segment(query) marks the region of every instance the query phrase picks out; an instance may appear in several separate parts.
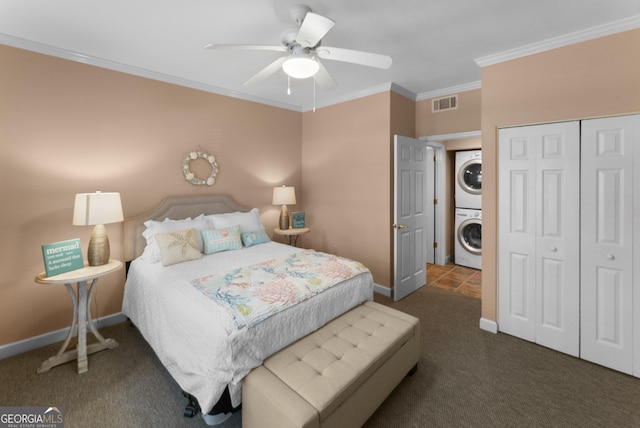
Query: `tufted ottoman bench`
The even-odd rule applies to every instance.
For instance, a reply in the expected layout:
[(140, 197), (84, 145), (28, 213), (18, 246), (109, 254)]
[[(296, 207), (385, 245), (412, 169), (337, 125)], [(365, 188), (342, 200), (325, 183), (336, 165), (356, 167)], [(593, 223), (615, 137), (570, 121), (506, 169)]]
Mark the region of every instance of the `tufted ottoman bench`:
[(419, 319), (375, 302), (367, 302), (353, 309), (265, 360), (263, 364), (250, 372), (243, 381), (242, 406), (243, 427), (277, 428), (292, 427), (359, 427), (370, 417), (384, 400), (406, 375), (416, 369), (419, 358)]

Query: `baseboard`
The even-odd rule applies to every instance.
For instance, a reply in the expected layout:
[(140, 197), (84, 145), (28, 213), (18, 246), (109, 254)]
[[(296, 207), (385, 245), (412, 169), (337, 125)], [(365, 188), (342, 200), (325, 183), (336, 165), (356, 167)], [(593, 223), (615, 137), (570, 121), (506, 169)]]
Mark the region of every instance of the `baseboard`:
[[(55, 343), (64, 341), (70, 327), (66, 327), (58, 330), (15, 342), (0, 346), (0, 360), (6, 358), (26, 352)], [(110, 315), (94, 320), (95, 325), (98, 329), (106, 327), (126, 321), (127, 318), (122, 312)]]
[(497, 334), (498, 330), (498, 325), (495, 321), (484, 318), (480, 318), (480, 322), (479, 325), (480, 329), (496, 334)]
[(377, 285), (379, 284), (374, 284), (374, 292), (385, 296), (387, 297), (391, 297), (391, 292), (392, 292), (391, 288), (385, 286)]

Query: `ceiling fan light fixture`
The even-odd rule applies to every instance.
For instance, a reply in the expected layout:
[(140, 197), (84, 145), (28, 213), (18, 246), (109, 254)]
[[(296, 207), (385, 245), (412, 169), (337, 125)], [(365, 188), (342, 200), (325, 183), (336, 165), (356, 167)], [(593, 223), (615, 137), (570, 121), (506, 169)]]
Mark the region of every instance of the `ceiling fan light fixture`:
[(306, 54), (292, 54), (282, 63), (282, 68), (288, 76), (299, 79), (305, 79), (314, 76), (318, 71), (320, 67), (319, 63), (310, 55)]

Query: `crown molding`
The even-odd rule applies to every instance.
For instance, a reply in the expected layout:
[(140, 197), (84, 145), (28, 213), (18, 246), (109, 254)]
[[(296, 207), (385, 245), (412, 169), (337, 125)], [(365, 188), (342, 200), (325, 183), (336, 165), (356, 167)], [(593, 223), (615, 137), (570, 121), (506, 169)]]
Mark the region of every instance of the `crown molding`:
[(68, 50), (0, 33), (0, 43), (10, 46), (81, 63), (108, 69), (150, 79), (217, 94), (243, 100), (259, 103), (290, 110), (301, 111), (300, 107), (289, 104), (276, 102), (265, 98), (252, 96), (239, 92), (222, 88), (145, 69), (128, 65), (113, 61), (82, 54)]
[(468, 83), (455, 86), (427, 92), (419, 94), (416, 98), (416, 101), (420, 101), (424, 100), (457, 93), (472, 90), (481, 89), (481, 81), (476, 81)]
[(332, 98), (323, 103), (316, 103), (315, 106), (312, 104), (303, 106), (302, 110), (303, 112), (312, 111), (315, 109), (327, 107), (349, 101), (391, 90), (391, 83), (386, 83), (379, 85), (375, 86), (358, 91), (339, 97)]
[(475, 59), (477, 65), (484, 67), (527, 56), (562, 47), (634, 29), (640, 28), (640, 15), (634, 15), (634, 16), (610, 23), (571, 33), (561, 36), (534, 43), (517, 48)]
[[(251, 96), (247, 94), (218, 87), (149, 70), (95, 57), (48, 45), (0, 33), (0, 43), (14, 47), (89, 65), (95, 66), (168, 83), (230, 97), (300, 112), (312, 110), (312, 105), (304, 108), (259, 97)], [(413, 92), (409, 91), (394, 83), (387, 83), (376, 86), (341, 97), (332, 99), (323, 105), (316, 105), (317, 108), (333, 105), (386, 91), (393, 91), (415, 101), (416, 96)]]
[(413, 101), (417, 101), (417, 94), (416, 94), (409, 90), (394, 83), (391, 83), (390, 91), (402, 96), (403, 96)]
[[(316, 109), (330, 106), (354, 100), (383, 92), (394, 92), (400, 95), (415, 101), (416, 99), (416, 94), (392, 82), (382, 84), (378, 85), (354, 92), (341, 97), (336, 97), (331, 99), (324, 103), (315, 104)], [(313, 105), (305, 105), (302, 111), (311, 111), (315, 108)]]

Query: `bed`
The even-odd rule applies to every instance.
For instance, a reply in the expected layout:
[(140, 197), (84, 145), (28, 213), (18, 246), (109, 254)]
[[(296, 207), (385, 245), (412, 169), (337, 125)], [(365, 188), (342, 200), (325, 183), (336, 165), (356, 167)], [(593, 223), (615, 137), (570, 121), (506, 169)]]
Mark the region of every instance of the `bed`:
[[(266, 358), (363, 302), (373, 300), (373, 279), (368, 269), (356, 262), (338, 257), (273, 242), (266, 235), (257, 210), (241, 206), (226, 195), (167, 197), (157, 208), (143, 215), (125, 220), (125, 256), (128, 266), (123, 302), (123, 312), (139, 330), (173, 378), (201, 411), (208, 425), (220, 423), (240, 407), (242, 378)], [(269, 274), (281, 280), (286, 265), (286, 284), (309, 277), (311, 268), (334, 277), (333, 285), (313, 291), (301, 298), (290, 298), (286, 305), (279, 299), (273, 299), (273, 305), (265, 306), (264, 302), (247, 304), (246, 296), (233, 293), (255, 292), (257, 281), (265, 285)], [(189, 240), (191, 257), (168, 249), (173, 247), (162, 243), (168, 234)], [(235, 240), (227, 249), (223, 238), (216, 240), (230, 230), (235, 233), (239, 228), (242, 239), (240, 248)]]

